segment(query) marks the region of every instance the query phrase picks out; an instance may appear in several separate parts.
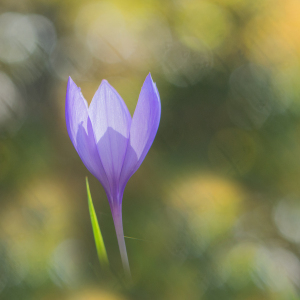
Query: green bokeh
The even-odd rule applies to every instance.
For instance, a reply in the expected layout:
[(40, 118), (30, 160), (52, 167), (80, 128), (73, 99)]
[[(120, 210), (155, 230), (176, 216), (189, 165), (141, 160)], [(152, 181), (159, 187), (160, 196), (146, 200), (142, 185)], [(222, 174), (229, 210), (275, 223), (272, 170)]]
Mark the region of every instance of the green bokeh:
[[(295, 0), (277, 1), (224, 0), (108, 1), (54, 1), (5, 1), (0, 2), (0, 300), (96, 300), (132, 299), (179, 300), (183, 299), (224, 300), (299, 300), (300, 270), (300, 84), (300, 2)], [(160, 126), (154, 143), (140, 168), (127, 183), (123, 201), (123, 223), (133, 283), (129, 284), (124, 280), (119, 251), (108, 201), (101, 185), (84, 167), (68, 136), (64, 118), (65, 95), (68, 75), (73, 77), (89, 104), (102, 79), (106, 79), (120, 93), (133, 115), (141, 86), (150, 71), (161, 95), (162, 113)], [(86, 197), (85, 176), (89, 176), (91, 192), (112, 272), (108, 274), (98, 262)]]

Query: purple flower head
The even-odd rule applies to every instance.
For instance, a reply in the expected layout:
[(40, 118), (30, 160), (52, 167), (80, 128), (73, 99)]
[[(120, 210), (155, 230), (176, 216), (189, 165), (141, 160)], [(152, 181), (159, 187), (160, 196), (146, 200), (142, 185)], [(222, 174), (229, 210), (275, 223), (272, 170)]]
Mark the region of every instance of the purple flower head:
[(132, 118), (123, 100), (114, 88), (105, 80), (102, 81), (89, 107), (80, 90), (70, 77), (67, 88), (65, 114), (68, 133), (73, 144), (81, 159), (86, 167), (100, 182), (104, 188), (109, 202), (113, 217), (117, 234), (123, 265), (126, 272), (130, 274), (123, 232), (122, 219), (122, 202), (123, 194), (126, 184), (130, 178), (140, 166), (151, 146), (155, 137), (159, 124), (161, 112), (161, 107), (159, 93), (149, 73), (142, 87), (134, 114)]

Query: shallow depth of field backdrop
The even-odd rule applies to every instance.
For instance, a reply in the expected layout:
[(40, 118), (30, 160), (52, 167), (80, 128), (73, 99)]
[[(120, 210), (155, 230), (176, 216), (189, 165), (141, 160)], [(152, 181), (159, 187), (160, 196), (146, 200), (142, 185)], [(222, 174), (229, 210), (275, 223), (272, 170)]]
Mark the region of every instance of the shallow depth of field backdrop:
[[(163, 0), (157, 1), (1, 0), (0, 8), (0, 300), (179, 300), (184, 299), (223, 300), (300, 300), (300, 2), (296, 0)], [(139, 170), (132, 176), (125, 190), (123, 202), (123, 220), (126, 242), (133, 279), (132, 287), (124, 284), (123, 272), (109, 205), (101, 185), (85, 168), (68, 137), (64, 116), (65, 90), (70, 75), (80, 88), (89, 103), (103, 78), (118, 90), (133, 114), (142, 84), (149, 70), (160, 92), (162, 107), (161, 123), (154, 143)], [(91, 191), (114, 275), (104, 272), (98, 263), (88, 211), (85, 183), (86, 174), (90, 181)]]

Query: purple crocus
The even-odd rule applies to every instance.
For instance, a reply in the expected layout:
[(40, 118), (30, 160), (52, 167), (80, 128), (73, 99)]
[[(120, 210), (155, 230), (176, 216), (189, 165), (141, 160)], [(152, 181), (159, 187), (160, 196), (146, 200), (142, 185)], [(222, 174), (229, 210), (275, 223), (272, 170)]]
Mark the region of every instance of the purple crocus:
[(134, 114), (132, 118), (124, 101), (113, 87), (105, 80), (102, 81), (89, 107), (80, 90), (76, 85), (71, 78), (69, 78), (66, 95), (66, 101), (65, 114), (68, 133), (72, 142), (82, 161), (87, 168), (100, 182), (103, 186), (109, 202), (114, 222), (123, 265), (125, 271), (130, 277), (130, 271), (124, 237), (122, 221), (122, 200), (125, 187), (129, 179), (139, 167), (144, 159), (152, 144), (159, 126), (161, 111), (161, 106), (159, 94), (156, 86), (149, 73), (142, 87)]

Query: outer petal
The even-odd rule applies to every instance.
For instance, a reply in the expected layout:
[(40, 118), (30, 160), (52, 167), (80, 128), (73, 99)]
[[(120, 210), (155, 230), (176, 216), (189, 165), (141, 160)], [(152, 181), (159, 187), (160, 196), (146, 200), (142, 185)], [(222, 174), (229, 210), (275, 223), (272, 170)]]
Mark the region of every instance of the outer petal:
[(78, 128), (80, 124), (86, 129), (88, 114), (88, 105), (81, 93), (81, 89), (77, 87), (73, 80), (69, 76), (66, 95), (65, 114), (67, 129), (71, 140), (75, 148), (77, 147), (76, 136), (77, 136)]
[(95, 136), (98, 152), (111, 187), (111, 194), (118, 193), (119, 187), (119, 180), (127, 147), (131, 122), (131, 116), (123, 100), (113, 87), (105, 80), (103, 80), (93, 99), (89, 108), (89, 114)]
[(83, 97), (80, 90), (76, 85), (70, 77), (69, 79), (67, 88), (65, 113), (67, 129), (71, 140), (75, 148), (84, 164), (87, 168), (102, 184), (106, 192), (109, 191), (109, 186), (107, 178), (101, 162), (99, 157), (92, 128), (91, 122), (88, 116), (88, 106), (86, 101)]
[(121, 176), (121, 183), (123, 188), (132, 174), (138, 169), (144, 159), (152, 144), (159, 126), (161, 111), (161, 106), (159, 94), (156, 86), (151, 77), (150, 73), (149, 73), (142, 87), (132, 121), (130, 132), (130, 143), (128, 146)]

